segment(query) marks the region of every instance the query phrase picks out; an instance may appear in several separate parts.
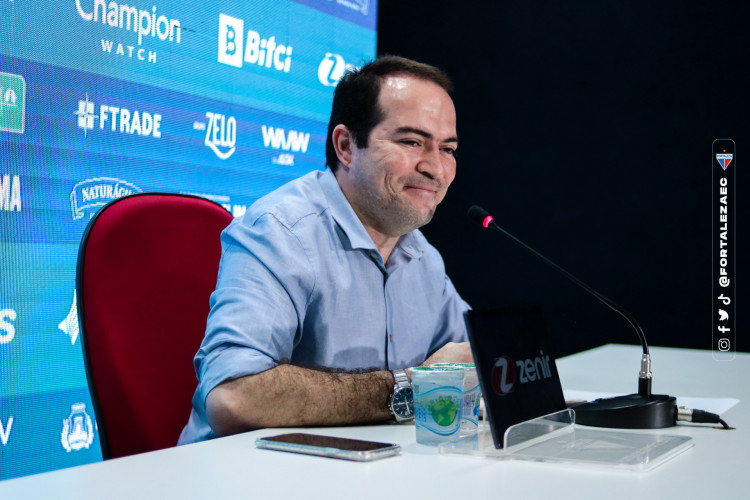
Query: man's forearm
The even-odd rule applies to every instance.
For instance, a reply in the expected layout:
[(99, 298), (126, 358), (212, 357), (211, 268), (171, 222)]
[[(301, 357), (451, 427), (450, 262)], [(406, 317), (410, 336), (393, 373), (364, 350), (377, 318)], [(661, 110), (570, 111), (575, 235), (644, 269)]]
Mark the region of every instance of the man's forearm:
[(264, 372), (229, 381), (219, 385), (210, 392), (206, 401), (206, 411), (208, 422), (219, 436), (265, 427), (323, 426), (372, 423), (388, 420), (391, 416), (388, 407), (388, 400), (394, 385), (393, 375), (388, 371), (378, 371), (366, 373), (335, 373), (315, 370), (287, 364), (283, 364)]

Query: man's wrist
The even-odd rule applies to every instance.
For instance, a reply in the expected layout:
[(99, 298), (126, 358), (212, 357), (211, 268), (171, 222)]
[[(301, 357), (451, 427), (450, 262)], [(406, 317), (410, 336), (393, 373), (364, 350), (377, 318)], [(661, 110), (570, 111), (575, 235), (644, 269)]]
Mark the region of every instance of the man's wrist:
[(392, 373), (394, 380), (393, 392), (389, 400), (389, 410), (396, 422), (403, 422), (410, 421), (414, 418), (413, 405), (413, 395), (411, 383), (406, 370), (393, 370)]

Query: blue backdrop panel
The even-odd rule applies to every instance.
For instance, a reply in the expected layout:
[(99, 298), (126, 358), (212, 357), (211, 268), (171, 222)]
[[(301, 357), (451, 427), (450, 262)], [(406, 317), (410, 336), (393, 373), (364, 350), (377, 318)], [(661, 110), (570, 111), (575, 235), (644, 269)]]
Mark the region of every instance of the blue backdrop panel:
[(311, 170), (324, 168), (325, 138), (333, 88), (347, 68), (358, 66), (375, 56), (377, 2), (366, 0), (250, 0), (246, 1), (140, 0), (123, 3), (98, 0), (52, 0), (45, 2), (6, 1), (0, 4), (0, 480), (100, 460), (101, 450), (83, 364), (75, 295), (75, 268), (79, 242), (90, 218), (107, 202), (133, 192), (160, 191), (197, 194), (220, 203), (237, 216), (260, 196)]

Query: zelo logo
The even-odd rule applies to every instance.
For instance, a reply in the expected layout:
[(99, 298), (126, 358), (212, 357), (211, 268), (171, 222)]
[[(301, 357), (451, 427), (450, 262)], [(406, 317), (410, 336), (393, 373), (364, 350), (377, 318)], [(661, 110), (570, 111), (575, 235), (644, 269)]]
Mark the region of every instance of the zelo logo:
[(220, 13), (219, 29), (218, 62), (239, 68), (243, 67), (243, 61), (258, 66), (288, 73), (290, 69), (293, 47), (277, 43), (275, 35), (264, 39), (257, 31), (248, 30), (246, 40), (244, 38), (244, 20)]
[(15, 328), (12, 322), (16, 320), (17, 315), (15, 310), (7, 308), (7, 309), (0, 309), (0, 345), (10, 343), (13, 339), (15, 335)]
[(196, 122), (193, 129), (200, 130), (206, 129), (204, 144), (210, 148), (216, 155), (220, 159), (225, 160), (229, 158), (235, 151), (237, 127), (236, 119), (232, 116), (227, 117), (218, 113), (206, 112), (205, 114), (208, 119), (208, 123), (202, 123)]
[(160, 139), (161, 135), (160, 127), (162, 115), (143, 111), (131, 111), (125, 108), (111, 105), (100, 105), (97, 112), (95, 104), (88, 99), (87, 93), (85, 99), (78, 102), (78, 109), (72, 113), (78, 117), (77, 121), (78, 127), (83, 129), (86, 137), (89, 130), (95, 129), (97, 122), (99, 130), (109, 129), (113, 132), (132, 135), (149, 136)]
[(5, 131), (19, 133), (23, 133), (25, 128), (25, 96), (26, 84), (24, 78), (20, 75), (6, 73), (0, 72), (0, 131)]
[(336, 86), (340, 80), (347, 71), (351, 71), (358, 68), (356, 66), (346, 63), (343, 57), (337, 54), (326, 53), (318, 68), (318, 78), (321, 84), (332, 87)]
[(16, 211), (20, 212), (22, 204), (21, 201), (21, 183), (19, 175), (0, 174), (0, 211)]
[(540, 351), (540, 355), (534, 359), (529, 358), (524, 360), (515, 362), (508, 356), (501, 356), (496, 360), (491, 373), (491, 384), (493, 389), (497, 394), (502, 396), (513, 392), (516, 382), (517, 381), (523, 384), (552, 377), (549, 365), (549, 356)]
[(75, 185), (70, 195), (73, 216), (73, 220), (82, 219), (87, 212), (90, 219), (98, 210), (109, 202), (113, 200), (124, 196), (142, 191), (139, 187), (126, 181), (120, 179), (103, 177), (84, 180)]

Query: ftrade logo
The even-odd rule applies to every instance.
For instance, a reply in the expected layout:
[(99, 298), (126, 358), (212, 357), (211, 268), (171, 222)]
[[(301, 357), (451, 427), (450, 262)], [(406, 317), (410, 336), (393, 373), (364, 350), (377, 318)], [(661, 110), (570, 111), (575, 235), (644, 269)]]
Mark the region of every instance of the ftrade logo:
[(218, 54), (218, 62), (239, 68), (243, 67), (243, 61), (260, 67), (288, 73), (291, 66), (293, 46), (277, 43), (275, 34), (264, 38), (258, 32), (248, 29), (246, 40), (244, 36), (244, 20), (220, 13), (219, 27)]
[(142, 192), (142, 190), (137, 186), (121, 179), (101, 177), (97, 178), (87, 179), (76, 184), (71, 192), (70, 197), (74, 220), (81, 219), (87, 214), (89, 219), (102, 207), (113, 200), (134, 193)]
[(72, 113), (77, 116), (78, 127), (83, 129), (85, 137), (92, 130), (97, 129), (102, 130), (106, 129), (116, 133), (133, 135), (148, 136), (156, 138), (161, 138), (161, 114), (152, 113), (137, 110), (132, 111), (123, 107), (108, 105), (101, 105), (97, 107), (94, 102), (90, 101), (87, 93), (84, 100), (79, 100), (77, 109)]
[(25, 99), (26, 84), (24, 78), (20, 75), (6, 73), (0, 72), (0, 131), (23, 133), (25, 129)]
[(551, 371), (549, 365), (549, 356), (540, 351), (540, 355), (534, 359), (529, 358), (524, 360), (514, 362), (509, 356), (502, 356), (496, 359), (491, 375), (491, 384), (493, 389), (497, 394), (502, 396), (513, 392), (516, 382), (524, 384), (543, 379), (551, 378)]
[(326, 86), (335, 87), (346, 72), (357, 69), (356, 66), (346, 63), (344, 59), (341, 55), (330, 53), (326, 53), (318, 68), (318, 78), (321, 84)]
[(15, 335), (15, 327), (13, 323), (17, 317), (17, 312), (13, 309), (7, 308), (5, 309), (0, 309), (0, 345), (7, 344), (13, 340)]
[(88, 22), (100, 23), (115, 30), (134, 33), (137, 44), (131, 45), (102, 38), (101, 43), (102, 52), (130, 59), (152, 63), (156, 63), (157, 57), (157, 52), (143, 48), (142, 43), (151, 39), (177, 43), (181, 42), (181, 27), (178, 19), (168, 17), (157, 11), (157, 7), (153, 5), (150, 9), (143, 9), (127, 4), (119, 4), (113, 1), (99, 0), (75, 0), (76, 8), (81, 19)]
[(0, 174), (0, 211), (7, 211), (9, 212), (16, 211), (20, 212), (22, 207), (21, 192), (21, 181), (19, 175)]
[(227, 116), (218, 113), (206, 112), (207, 122), (194, 122), (193, 126), (194, 130), (206, 131), (204, 143), (207, 146), (215, 153), (218, 158), (225, 160), (232, 156), (235, 151), (237, 124), (235, 117), (231, 116)]

